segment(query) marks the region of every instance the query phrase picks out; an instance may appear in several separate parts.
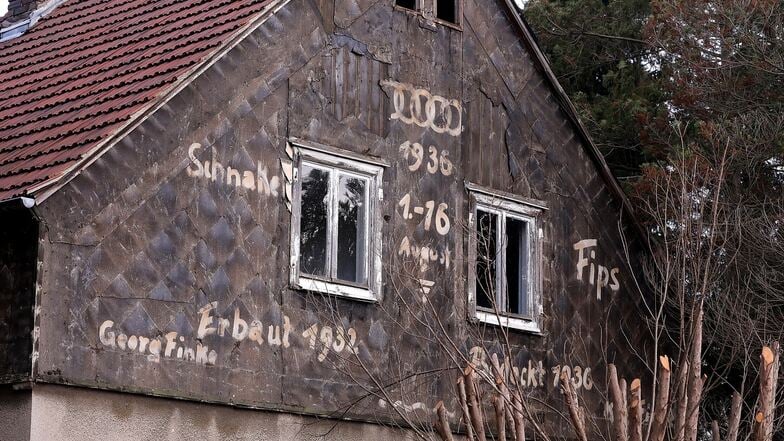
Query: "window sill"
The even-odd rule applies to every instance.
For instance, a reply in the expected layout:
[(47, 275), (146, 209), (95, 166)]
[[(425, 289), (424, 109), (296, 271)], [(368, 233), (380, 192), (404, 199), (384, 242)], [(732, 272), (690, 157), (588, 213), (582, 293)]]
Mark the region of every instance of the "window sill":
[(435, 18), (432, 19), (436, 24), (441, 25), (461, 32), (463, 31), (461, 23), (457, 23), (448, 21), (443, 19)]
[(378, 302), (378, 299), (371, 289), (320, 280), (304, 277), (300, 277), (297, 282), (293, 286), (294, 288), (324, 294), (338, 296), (365, 302)]
[(477, 310), (474, 317), (480, 322), (488, 324), (526, 332), (536, 335), (543, 335), (538, 323), (536, 321), (515, 317), (501, 315), (494, 313)]

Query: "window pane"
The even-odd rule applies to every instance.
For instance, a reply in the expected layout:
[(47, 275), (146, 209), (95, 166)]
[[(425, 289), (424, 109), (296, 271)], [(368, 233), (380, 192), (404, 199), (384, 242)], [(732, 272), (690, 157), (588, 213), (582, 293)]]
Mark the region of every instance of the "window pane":
[(300, 233), (300, 266), (301, 272), (313, 275), (324, 276), (328, 275), (327, 268), (327, 254), (328, 220), (329, 216), (328, 203), (330, 171), (311, 167), (305, 164), (301, 168), (301, 202)]
[(453, 23), (457, 23), (456, 17), (457, 13), (456, 8), (456, 0), (437, 0), (436, 9), (436, 18)]
[(512, 313), (519, 314), (528, 315), (528, 269), (529, 265), (528, 240), (528, 223), (519, 219), (507, 218), (506, 223), (507, 242), (506, 259), (506, 274), (507, 292), (509, 307), (508, 311)]
[(396, 0), (396, 5), (400, 6), (401, 7), (413, 10), (417, 9), (416, 8), (416, 0)]
[(367, 282), (366, 268), (367, 254), (366, 246), (367, 240), (367, 213), (368, 209), (367, 198), (367, 180), (343, 175), (339, 175), (338, 212), (337, 270), (337, 279), (363, 284)]
[(487, 212), (481, 210), (477, 210), (477, 248), (476, 279), (477, 307), (493, 308), (495, 303), (496, 293), (496, 270), (497, 242), (496, 238), (497, 226), (497, 215)]

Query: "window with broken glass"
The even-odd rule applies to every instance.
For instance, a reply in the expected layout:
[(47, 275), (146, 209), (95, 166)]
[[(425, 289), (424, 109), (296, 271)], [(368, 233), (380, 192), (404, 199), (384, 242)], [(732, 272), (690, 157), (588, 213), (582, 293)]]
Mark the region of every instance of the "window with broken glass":
[(469, 295), (475, 312), (474, 317), (483, 322), (539, 333), (539, 319), (541, 307), (540, 250), (538, 222), (544, 206), (533, 202), (527, 202), (512, 195), (505, 195), (475, 186), (470, 186), (472, 204), (471, 221), (472, 228), (470, 257), (473, 264), (470, 272)]
[(461, 8), (460, 0), (395, 0), (395, 5), (402, 9), (418, 13), (429, 19), (435, 19), (435, 21), (459, 27), (460, 24)]
[(294, 203), (292, 209), (292, 282), (296, 287), (331, 294), (347, 296), (363, 300), (377, 300), (380, 283), (380, 240), (378, 216), (380, 198), (372, 195), (379, 195), (382, 168), (378, 165), (336, 155), (333, 151), (309, 149), (300, 146), (297, 150), (297, 166), (294, 182)]

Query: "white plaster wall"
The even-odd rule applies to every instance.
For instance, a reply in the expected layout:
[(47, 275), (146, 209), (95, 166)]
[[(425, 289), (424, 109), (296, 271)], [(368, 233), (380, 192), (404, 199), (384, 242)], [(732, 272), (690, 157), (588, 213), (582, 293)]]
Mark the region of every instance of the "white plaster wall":
[(32, 419), (29, 439), (37, 441), (74, 440), (151, 441), (198, 440), (245, 441), (292, 441), (339, 440), (343, 441), (376, 440), (408, 441), (415, 438), (395, 429), (364, 423), (336, 422), (281, 413), (236, 409), (231, 407), (71, 387), (39, 384), (35, 386), (32, 396)]

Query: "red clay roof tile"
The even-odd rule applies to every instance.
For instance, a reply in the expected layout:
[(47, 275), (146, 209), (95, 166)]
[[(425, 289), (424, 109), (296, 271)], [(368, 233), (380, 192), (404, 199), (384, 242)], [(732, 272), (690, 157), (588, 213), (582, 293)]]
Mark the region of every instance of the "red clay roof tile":
[(21, 36), (0, 44), (0, 200), (30, 193), (31, 190), (58, 178), (130, 120), (133, 115), (152, 106), (173, 87), (177, 79), (186, 75), (261, 13), (270, 0), (68, 0)]

